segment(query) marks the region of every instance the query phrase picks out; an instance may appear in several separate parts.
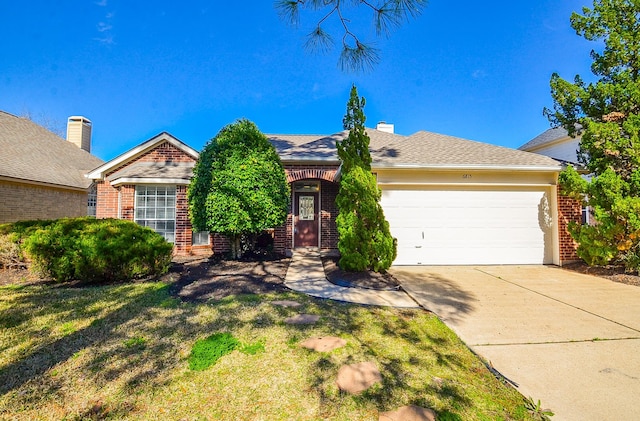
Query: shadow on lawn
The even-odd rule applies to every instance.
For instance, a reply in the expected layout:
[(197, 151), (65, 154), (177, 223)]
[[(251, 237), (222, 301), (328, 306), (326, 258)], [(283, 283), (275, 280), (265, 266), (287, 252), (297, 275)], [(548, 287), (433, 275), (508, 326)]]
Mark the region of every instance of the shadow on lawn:
[[(103, 287), (71, 288), (43, 288), (14, 301), (10, 312), (16, 317), (20, 315), (36, 316), (40, 313), (45, 313), (53, 319), (70, 320), (79, 320), (96, 316), (101, 311), (92, 305), (93, 300), (83, 296), (87, 291), (112, 293), (106, 300), (110, 312), (96, 319), (87, 327), (72, 331), (55, 340), (54, 326), (45, 326), (37, 335), (52, 337), (41, 340), (40, 344), (28, 350), (23, 358), (0, 369), (0, 394), (6, 393), (21, 386), (42, 375), (57, 364), (70, 359), (78, 352), (106, 340), (126, 340), (125, 334), (117, 329), (139, 315), (139, 309), (146, 310), (163, 302), (167, 298), (166, 287), (159, 284), (150, 290), (140, 290), (132, 285), (118, 287), (115, 294)], [(104, 356), (98, 355), (94, 358), (98, 360)], [(55, 384), (50, 387), (56, 389)]]
[[(281, 322), (270, 315), (261, 314), (247, 319), (243, 316), (247, 306), (260, 305), (260, 297), (253, 295), (238, 296), (219, 301), (213, 306), (219, 316), (205, 321), (192, 316), (198, 313), (197, 308), (169, 295), (170, 285), (159, 283), (146, 283), (96, 287), (43, 286), (26, 291), (12, 300), (10, 308), (0, 316), (0, 326), (18, 328), (31, 318), (46, 317), (49, 325), (35, 327), (32, 336), (38, 337), (37, 345), (27, 349), (18, 359), (0, 368), (0, 396), (15, 391), (20, 391), (8, 399), (20, 407), (31, 407), (50, 399), (65, 401), (65, 387), (78, 388), (78, 377), (98, 387), (114, 386), (124, 398), (111, 402), (93, 401), (91, 394), (86, 396), (84, 417), (122, 417), (135, 409), (136, 390), (160, 387), (170, 382), (175, 368), (186, 364), (185, 355), (180, 353), (180, 345), (217, 331), (228, 331), (248, 325), (255, 328), (268, 327)], [(81, 366), (72, 368), (71, 379), (49, 370), (60, 364), (78, 358), (82, 361)], [(71, 327), (65, 332), (63, 326), (93, 318), (89, 325), (75, 330)], [(10, 405), (0, 409), (0, 418), (10, 410)], [(90, 350), (90, 355), (82, 353)]]
[[(341, 357), (328, 353), (320, 354), (310, 368), (309, 381), (312, 389), (318, 394), (321, 411), (320, 416), (331, 416), (329, 412), (323, 414), (323, 408), (330, 408), (341, 405), (341, 401), (350, 397), (344, 392), (335, 393), (336, 374), (342, 365), (362, 362), (366, 360), (375, 361), (382, 375), (382, 383), (350, 398), (362, 404), (374, 402), (377, 410), (386, 411), (402, 406), (411, 404), (429, 408), (437, 407), (436, 401), (445, 402), (451, 408), (471, 408), (474, 402), (467, 396), (464, 384), (459, 384), (453, 379), (441, 379), (435, 376), (420, 378), (410, 367), (434, 367), (434, 372), (456, 373), (469, 369), (468, 362), (454, 352), (459, 344), (455, 335), (439, 334), (411, 321), (419, 311), (415, 310), (397, 311), (397, 315), (381, 314), (386, 310), (374, 307), (367, 308), (375, 314), (375, 327), (362, 313), (364, 307), (352, 306), (344, 312), (331, 314), (336, 324), (340, 329), (332, 334), (338, 336), (345, 335), (353, 337), (357, 343), (351, 343), (355, 348), (354, 354)], [(367, 338), (369, 329), (377, 329), (384, 335), (385, 343), (373, 343)]]
[[(258, 294), (257, 283), (269, 293), (287, 290), (282, 284), (288, 260), (281, 266), (273, 266), (273, 262), (255, 264), (253, 269), (237, 274), (237, 267), (195, 262), (190, 269), (174, 273), (173, 284), (153, 283), (80, 288), (44, 287), (16, 297), (8, 314), (2, 314), (2, 320), (17, 328), (32, 316), (49, 315), (59, 323), (72, 319), (95, 318), (90, 325), (60, 337), (49, 328), (37, 333), (50, 336), (29, 350), (18, 360), (0, 369), (0, 395), (22, 388), (15, 401), (30, 406), (59, 393), (55, 398), (64, 398), (65, 379), (46, 373), (53, 367), (78, 356), (85, 349), (91, 350), (75, 374), (87, 378), (98, 387), (112, 385), (124, 399), (108, 403), (88, 401), (83, 417), (124, 417), (136, 410), (136, 397), (140, 388), (152, 390), (171, 382), (177, 367), (186, 365), (185, 355), (180, 353), (180, 344), (187, 344), (217, 331), (232, 331), (249, 327), (260, 337), (262, 328), (282, 325), (295, 353), (306, 353), (296, 345), (311, 334), (328, 334), (347, 337), (356, 354), (339, 357), (339, 353), (317, 354), (308, 367), (309, 388), (316, 393), (320, 402), (320, 416), (331, 416), (330, 412), (346, 400), (374, 404), (380, 411), (407, 404), (434, 407), (433, 399), (449, 402), (451, 407), (470, 407), (472, 403), (461, 385), (452, 380), (438, 382), (431, 378), (416, 378), (410, 367), (434, 367), (435, 372), (468, 370), (460, 356), (452, 352), (456, 336), (431, 329), (415, 322), (415, 317), (425, 317), (419, 310), (389, 310), (384, 308), (349, 305), (286, 293), (281, 297), (301, 301), (304, 307), (296, 309), (272, 306)], [(335, 392), (335, 377), (340, 365), (361, 362), (363, 358), (375, 360), (383, 376), (382, 384), (354, 397)], [(284, 318), (303, 312), (323, 315), (318, 326), (284, 326)], [(215, 299), (202, 308), (210, 309), (214, 315), (204, 319), (197, 317), (198, 307), (180, 300), (200, 302)], [(381, 333), (372, 340), (384, 342), (373, 343), (369, 332), (372, 328)], [(248, 317), (246, 311), (256, 306), (261, 306)], [(97, 310), (95, 302), (107, 303)], [(406, 396), (412, 396), (411, 402), (405, 402)], [(264, 280), (273, 277), (271, 284)], [(457, 296), (456, 302), (466, 298)]]

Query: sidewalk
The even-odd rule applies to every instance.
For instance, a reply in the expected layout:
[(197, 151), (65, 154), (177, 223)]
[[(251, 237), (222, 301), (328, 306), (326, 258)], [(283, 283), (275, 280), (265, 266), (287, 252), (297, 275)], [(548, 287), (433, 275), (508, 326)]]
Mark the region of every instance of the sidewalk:
[(377, 290), (345, 287), (334, 285), (327, 280), (319, 253), (308, 252), (294, 254), (285, 278), (285, 286), (295, 291), (316, 297), (360, 304), (397, 307), (402, 308), (419, 308), (418, 304), (407, 294), (403, 291), (381, 291)]

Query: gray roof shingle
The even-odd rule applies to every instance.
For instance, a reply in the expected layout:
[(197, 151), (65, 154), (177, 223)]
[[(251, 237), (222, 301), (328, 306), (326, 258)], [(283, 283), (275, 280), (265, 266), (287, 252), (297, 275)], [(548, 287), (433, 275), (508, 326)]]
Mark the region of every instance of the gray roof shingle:
[[(549, 157), (504, 147), (423, 131), (418, 132), (410, 136), (404, 136), (371, 129), (367, 129), (370, 139), (370, 148), (372, 156), (372, 166), (376, 168), (407, 167), (436, 167), (444, 168), (451, 167), (474, 168), (484, 167), (493, 168), (544, 168), (555, 169), (559, 168), (559, 163)], [(344, 139), (348, 132), (341, 132), (329, 136), (287, 135), (268, 135), (281, 157), (282, 161), (338, 161), (335, 145), (336, 140)]]
[(562, 127), (558, 127), (549, 129), (542, 133), (523, 145), (518, 148), (520, 150), (527, 151), (538, 146), (553, 142), (560, 139), (568, 136), (568, 132)]
[(103, 163), (101, 159), (90, 154), (26, 118), (21, 118), (0, 110), (0, 176), (67, 187), (87, 189), (93, 182), (84, 176), (88, 171)]
[(139, 162), (122, 168), (105, 178), (110, 181), (122, 178), (159, 178), (182, 179), (190, 179), (193, 175), (193, 170), (196, 162)]

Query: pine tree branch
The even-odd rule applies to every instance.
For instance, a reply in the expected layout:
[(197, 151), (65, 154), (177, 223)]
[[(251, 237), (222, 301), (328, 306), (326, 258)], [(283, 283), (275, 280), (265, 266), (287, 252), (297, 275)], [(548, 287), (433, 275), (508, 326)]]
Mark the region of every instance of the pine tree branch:
[[(380, 61), (379, 51), (370, 44), (362, 41), (360, 37), (351, 29), (351, 18), (345, 14), (346, 0), (276, 0), (275, 7), (281, 18), (294, 26), (299, 26), (301, 9), (328, 10), (317, 22), (314, 29), (308, 33), (304, 48), (312, 52), (328, 52), (334, 44), (332, 36), (323, 28), (323, 24), (327, 22), (332, 16), (336, 16), (343, 29), (342, 48), (338, 62), (339, 67), (346, 72), (362, 72), (373, 69)], [(372, 13), (376, 36), (389, 36), (392, 30), (402, 25), (405, 21), (418, 16), (427, 4), (427, 0), (385, 0), (375, 3), (370, 0), (352, 0), (356, 8), (362, 6)]]

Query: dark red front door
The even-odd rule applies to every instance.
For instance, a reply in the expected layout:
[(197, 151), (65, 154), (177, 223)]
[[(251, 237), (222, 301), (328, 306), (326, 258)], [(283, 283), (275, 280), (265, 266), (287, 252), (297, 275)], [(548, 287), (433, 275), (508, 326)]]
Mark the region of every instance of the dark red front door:
[(294, 222), (294, 247), (318, 247), (318, 211), (319, 207), (318, 200), (318, 193), (296, 193), (295, 197)]

